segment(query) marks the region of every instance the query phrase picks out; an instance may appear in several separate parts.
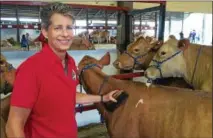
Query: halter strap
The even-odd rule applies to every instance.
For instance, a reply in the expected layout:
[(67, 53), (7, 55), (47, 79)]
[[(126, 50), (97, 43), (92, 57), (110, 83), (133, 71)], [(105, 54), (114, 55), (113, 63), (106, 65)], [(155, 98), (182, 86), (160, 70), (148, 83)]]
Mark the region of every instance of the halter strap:
[(143, 57), (147, 55), (149, 53), (147, 52), (141, 55), (135, 57), (130, 54), (129, 52), (125, 51), (123, 52), (126, 54), (132, 58), (133, 58), (134, 62), (133, 69), (135, 68), (135, 65), (139, 65), (143, 64), (139, 62), (138, 59)]
[[(152, 61), (156, 63), (156, 65), (151, 65), (147, 68), (154, 67), (159, 70), (160, 74), (160, 78), (163, 78), (162, 70), (161, 69), (161, 65), (165, 62), (171, 59), (181, 53), (182, 51), (181, 50), (175, 53), (169, 57), (167, 58), (162, 61), (158, 61), (153, 59)], [(149, 78), (147, 79), (150, 81), (153, 79)]]

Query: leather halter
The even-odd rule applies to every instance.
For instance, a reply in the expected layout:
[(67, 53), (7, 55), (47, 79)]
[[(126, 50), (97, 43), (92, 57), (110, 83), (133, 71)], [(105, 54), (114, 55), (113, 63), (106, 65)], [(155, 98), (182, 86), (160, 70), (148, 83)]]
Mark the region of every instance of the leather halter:
[[(92, 68), (95, 67), (102, 68), (97, 64), (89, 64), (85, 66), (84, 67), (81, 71), (79, 76), (80, 84), (82, 85), (84, 83), (83, 78), (83, 73), (84, 71)], [(105, 76), (103, 82), (100, 87), (98, 93), (100, 96), (101, 94), (101, 92), (106, 81), (107, 82), (109, 78), (109, 76)], [(88, 90), (88, 88), (84, 88), (87, 90)]]

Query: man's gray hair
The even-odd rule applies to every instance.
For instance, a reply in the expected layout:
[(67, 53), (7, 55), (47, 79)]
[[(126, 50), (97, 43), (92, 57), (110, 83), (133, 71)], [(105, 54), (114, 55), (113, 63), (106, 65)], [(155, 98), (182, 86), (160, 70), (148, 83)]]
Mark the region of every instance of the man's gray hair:
[(72, 7), (67, 4), (60, 3), (58, 2), (53, 2), (55, 3), (51, 3), (47, 5), (43, 6), (42, 10), (40, 11), (41, 23), (42, 26), (41, 27), (46, 29), (46, 31), (51, 23), (50, 19), (53, 14), (56, 13), (61, 14), (65, 16), (67, 16), (71, 18), (74, 24), (75, 19), (71, 12), (72, 8)]

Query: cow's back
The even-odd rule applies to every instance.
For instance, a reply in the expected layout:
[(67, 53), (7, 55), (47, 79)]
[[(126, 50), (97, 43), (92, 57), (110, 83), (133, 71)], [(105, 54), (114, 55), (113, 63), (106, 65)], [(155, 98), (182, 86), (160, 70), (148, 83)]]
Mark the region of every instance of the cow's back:
[(201, 92), (196, 93), (191, 90), (187, 89), (172, 88), (163, 86), (159, 86), (157, 87), (154, 85), (149, 88), (145, 87), (144, 84), (137, 82), (136, 85), (130, 85), (127, 92), (129, 95), (128, 99), (124, 105), (120, 107), (115, 111), (114, 110), (112, 120), (109, 125), (109, 129), (113, 136), (128, 138), (130, 137), (141, 138), (145, 137), (148, 138), (185, 138), (194, 137), (199, 138), (208, 137), (212, 137), (212, 96), (207, 93)]
[(141, 110), (140, 116), (141, 134), (140, 136), (143, 137), (166, 138), (170, 137), (173, 138), (187, 138), (192, 137), (197, 138), (212, 137), (212, 95), (208, 93), (200, 92), (196, 91), (196, 92), (186, 89), (172, 88), (161, 86), (157, 88), (150, 88), (149, 94), (147, 96), (147, 100), (144, 100), (144, 103), (139, 110)]

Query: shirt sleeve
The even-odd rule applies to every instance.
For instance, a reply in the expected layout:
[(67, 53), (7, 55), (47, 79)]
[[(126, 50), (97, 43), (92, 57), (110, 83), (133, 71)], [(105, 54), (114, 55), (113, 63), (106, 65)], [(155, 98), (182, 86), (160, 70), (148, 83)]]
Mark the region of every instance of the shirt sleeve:
[(26, 64), (21, 65), (17, 71), (13, 89), (11, 96), (11, 104), (12, 106), (16, 106), (20, 107), (29, 108), (31, 109), (34, 105), (36, 101), (38, 96), (38, 92), (39, 88), (37, 86), (37, 81), (36, 72), (31, 70), (33, 70), (33, 68), (31, 64), (25, 63)]

